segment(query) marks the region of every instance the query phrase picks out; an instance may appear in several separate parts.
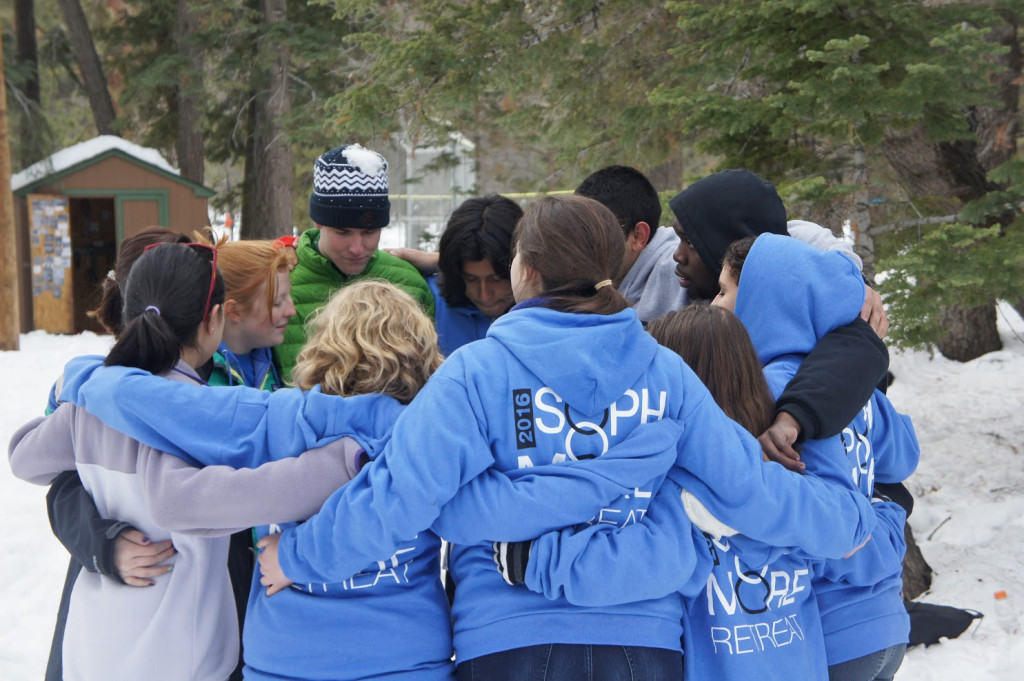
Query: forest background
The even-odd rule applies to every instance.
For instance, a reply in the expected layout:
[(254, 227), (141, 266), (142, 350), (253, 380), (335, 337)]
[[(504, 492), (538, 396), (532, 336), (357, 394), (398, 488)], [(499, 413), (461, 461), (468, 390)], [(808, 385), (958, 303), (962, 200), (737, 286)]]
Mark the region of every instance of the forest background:
[[(337, 144), (358, 141), (368, 146), (400, 137), (416, 146), (442, 145), (456, 133), (472, 141), (478, 181), (466, 193), (569, 191), (594, 169), (614, 163), (637, 166), (668, 196), (710, 171), (746, 167), (776, 183), (792, 217), (814, 220), (839, 232), (845, 223), (888, 305), (896, 345), (935, 347), (948, 358), (965, 361), (1000, 348), (996, 300), (1024, 309), (1024, 161), (1020, 156), (1023, 4), (1018, 0), (913, 1), (715, 0), (400, 1), (396, 0), (16, 0), (0, 9), (14, 172), (95, 134), (114, 134), (163, 152), (186, 178), (217, 190), (213, 208), (239, 215), (244, 238), (272, 237), (309, 224), (304, 209), (314, 157)], [(442, 154), (436, 164), (457, 162)]]

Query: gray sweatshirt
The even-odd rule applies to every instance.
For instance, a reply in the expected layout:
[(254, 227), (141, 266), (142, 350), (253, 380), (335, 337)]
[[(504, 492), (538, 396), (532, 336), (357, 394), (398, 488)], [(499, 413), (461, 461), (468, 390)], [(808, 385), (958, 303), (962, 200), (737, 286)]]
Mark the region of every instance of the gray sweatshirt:
[[(679, 244), (679, 239), (672, 227), (658, 227), (617, 289), (635, 309), (640, 320), (645, 324), (672, 311), (680, 309), (689, 303), (688, 291), (679, 285), (679, 279), (675, 272), (676, 265), (673, 256)], [(787, 229), (790, 235), (821, 250), (838, 250), (855, 262), (858, 268), (862, 267), (861, 259), (854, 253), (851, 242), (837, 237), (825, 227), (804, 220), (792, 220), (787, 223)]]
[(634, 307), (641, 322), (645, 323), (685, 306), (689, 301), (687, 290), (680, 286), (678, 277), (675, 272), (676, 263), (673, 259), (673, 255), (679, 244), (679, 238), (671, 227), (659, 227), (653, 235), (619, 285), (618, 290)]
[[(224, 681), (237, 664), (239, 631), (226, 565), (230, 533), (255, 525), (303, 520), (316, 513), (326, 498), (355, 475), (359, 444), (347, 437), (297, 457), (265, 464), (255, 469), (236, 470), (223, 466), (193, 467), (180, 458), (154, 450), (110, 428), (81, 408), (64, 403), (51, 415), (25, 424), (12, 438), (9, 451), (11, 469), (17, 477), (44, 486), (61, 471), (77, 468), (101, 515), (127, 521), (154, 541), (171, 539), (178, 552), (173, 559), (173, 572), (156, 579), (153, 587), (138, 588), (121, 584), (95, 573), (81, 571), (72, 592), (63, 651), (65, 680), (161, 678), (201, 681)], [(185, 382), (191, 379), (175, 370), (164, 377)], [(190, 375), (194, 372), (180, 361), (177, 369)]]

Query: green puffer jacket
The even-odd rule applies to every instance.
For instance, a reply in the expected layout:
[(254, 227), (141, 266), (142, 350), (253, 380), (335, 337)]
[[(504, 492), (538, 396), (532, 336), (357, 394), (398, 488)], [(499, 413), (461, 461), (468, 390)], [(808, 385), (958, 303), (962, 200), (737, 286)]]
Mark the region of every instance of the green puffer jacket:
[(281, 372), (283, 380), (290, 383), (292, 371), (298, 354), (306, 340), (305, 324), (313, 313), (327, 302), (333, 292), (343, 286), (362, 279), (371, 278), (387, 280), (411, 295), (432, 318), (434, 314), (434, 299), (424, 279), (411, 264), (379, 249), (374, 254), (363, 272), (354, 276), (348, 276), (339, 271), (318, 249), (320, 230), (314, 228), (304, 231), (298, 242), (296, 250), (298, 262), (290, 275), (292, 289), (291, 293), (297, 314), (288, 321), (283, 344), (274, 348), (274, 355)]

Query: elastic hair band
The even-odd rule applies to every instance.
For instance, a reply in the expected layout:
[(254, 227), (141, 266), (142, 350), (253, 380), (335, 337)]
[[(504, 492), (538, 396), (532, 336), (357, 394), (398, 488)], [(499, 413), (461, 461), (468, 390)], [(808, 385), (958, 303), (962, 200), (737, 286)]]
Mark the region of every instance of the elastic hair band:
[(144, 311), (145, 312), (151, 311), (149, 310), (155, 311), (158, 316), (161, 316), (161, 313), (158, 307), (150, 305), (145, 308)]
[(612, 281), (609, 279), (605, 279), (595, 284), (594, 287), (595, 290), (599, 290), (604, 287), (612, 285)]

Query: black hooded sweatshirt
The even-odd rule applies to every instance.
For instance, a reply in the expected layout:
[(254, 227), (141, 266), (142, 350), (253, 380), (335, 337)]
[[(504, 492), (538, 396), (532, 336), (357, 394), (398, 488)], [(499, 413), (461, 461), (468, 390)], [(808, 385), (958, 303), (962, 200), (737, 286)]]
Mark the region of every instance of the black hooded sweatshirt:
[[(789, 412), (801, 425), (801, 439), (816, 439), (834, 436), (842, 431), (854, 418), (886, 375), (890, 358), (885, 345), (866, 322), (860, 319), (825, 336), (805, 359), (798, 371), (776, 403), (776, 410)], [(766, 233), (787, 234), (787, 215), (781, 199), (772, 184), (748, 170), (726, 170), (701, 179), (672, 198), (669, 205), (687, 237), (706, 267), (716, 276), (721, 272), (724, 255), (730, 244), (741, 239)]]

